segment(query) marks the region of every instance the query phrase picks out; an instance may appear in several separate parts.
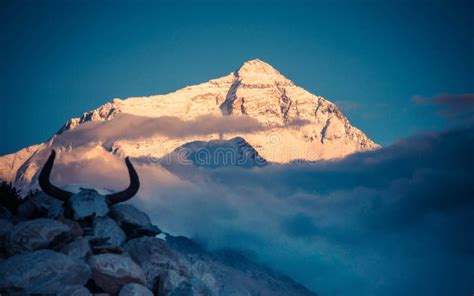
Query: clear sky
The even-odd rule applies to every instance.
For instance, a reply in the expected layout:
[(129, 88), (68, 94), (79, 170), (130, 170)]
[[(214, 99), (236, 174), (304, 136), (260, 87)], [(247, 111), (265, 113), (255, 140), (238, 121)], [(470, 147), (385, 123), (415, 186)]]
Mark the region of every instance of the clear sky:
[(116, 97), (122, 98), (165, 93), (227, 74), (249, 59), (259, 58), (271, 64), (287, 77), (311, 92), (338, 103), (354, 125), (360, 128), (377, 142), (386, 145), (420, 130), (443, 129), (448, 124), (436, 115), (432, 107), (414, 104), (413, 96), (431, 97), (442, 94), (462, 94), (474, 91), (474, 27), (472, 15), (474, 6), (472, 1), (373, 1), (276, 2), (272, 1), (179, 2), (153, 2), (138, 1), (133, 4), (122, 1), (0, 1), (0, 98), (0, 154), (13, 152), (25, 146), (45, 141), (71, 117), (76, 117)]

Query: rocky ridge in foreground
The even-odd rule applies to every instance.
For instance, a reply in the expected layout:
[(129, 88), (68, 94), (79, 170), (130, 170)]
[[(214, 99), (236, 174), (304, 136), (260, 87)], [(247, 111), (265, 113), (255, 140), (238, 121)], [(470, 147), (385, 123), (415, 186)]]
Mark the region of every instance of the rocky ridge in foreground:
[(108, 216), (97, 217), (91, 227), (78, 221), (64, 218), (62, 202), (39, 192), (15, 207), (13, 213), (5, 207), (0, 207), (0, 293), (10, 295), (39, 294), (74, 295), (90, 295), (104, 293), (108, 295), (249, 295), (316, 295), (287, 277), (276, 274), (248, 259), (238, 252), (229, 250), (210, 252), (191, 240), (184, 237), (177, 237), (164, 233), (151, 223), (147, 215), (130, 204), (119, 204), (112, 206)]

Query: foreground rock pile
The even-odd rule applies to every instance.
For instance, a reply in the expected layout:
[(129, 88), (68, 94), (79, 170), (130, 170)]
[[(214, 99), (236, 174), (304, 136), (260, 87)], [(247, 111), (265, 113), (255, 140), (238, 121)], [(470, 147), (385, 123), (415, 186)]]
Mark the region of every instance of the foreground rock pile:
[(39, 294), (73, 295), (77, 296), (98, 294), (105, 295), (242, 295), (315, 295), (287, 278), (274, 274), (233, 251), (208, 252), (189, 239), (161, 233), (160, 229), (153, 225), (147, 215), (130, 204), (119, 204), (112, 206), (106, 216), (96, 218), (89, 223), (67, 219), (62, 215), (62, 203), (41, 193), (19, 206), (16, 216), (12, 214), (5, 208), (0, 208), (0, 293), (10, 295)]

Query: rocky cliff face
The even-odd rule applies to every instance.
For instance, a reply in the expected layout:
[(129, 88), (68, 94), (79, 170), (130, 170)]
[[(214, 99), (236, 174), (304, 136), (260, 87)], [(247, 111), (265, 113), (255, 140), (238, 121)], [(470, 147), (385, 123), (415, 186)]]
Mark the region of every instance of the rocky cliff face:
[(258, 121), (262, 128), (254, 131), (195, 135), (176, 138), (157, 134), (140, 137), (140, 126), (136, 130), (137, 136), (132, 139), (118, 139), (106, 145), (98, 140), (92, 143), (81, 142), (81, 138), (76, 138), (74, 143), (92, 147), (94, 151), (101, 147), (108, 152), (120, 156), (160, 159), (186, 144), (197, 141), (229, 140), (238, 137), (243, 138), (258, 154), (262, 158), (269, 162), (284, 163), (299, 159), (312, 161), (336, 158), (340, 158), (352, 153), (374, 149), (378, 146), (357, 128), (353, 127), (336, 105), (322, 97), (311, 94), (288, 79), (270, 65), (257, 59), (244, 63), (240, 68), (226, 76), (197, 85), (189, 86), (169, 94), (146, 97), (134, 97), (126, 99), (116, 99), (67, 122), (48, 142), (23, 149), (16, 153), (0, 157), (0, 178), (12, 182), (18, 187), (24, 190), (35, 188), (30, 186), (34, 181), (39, 167), (45, 160), (45, 151), (53, 147), (60, 151), (74, 149), (74, 144), (65, 144), (61, 140), (66, 132), (75, 129), (88, 122), (104, 122), (112, 120), (121, 121), (117, 114), (125, 114), (151, 118), (170, 116), (186, 121), (194, 120), (203, 116), (211, 116), (223, 118), (231, 116)]

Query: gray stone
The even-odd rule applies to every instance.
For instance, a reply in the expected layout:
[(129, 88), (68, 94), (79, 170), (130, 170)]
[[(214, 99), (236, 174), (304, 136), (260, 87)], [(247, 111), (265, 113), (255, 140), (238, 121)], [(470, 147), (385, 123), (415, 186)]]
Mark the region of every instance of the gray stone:
[(80, 260), (85, 260), (86, 257), (91, 253), (91, 249), (87, 238), (81, 238), (77, 240), (66, 245), (62, 248), (61, 248), (60, 252), (71, 257), (72, 258)]
[(71, 234), (75, 237), (79, 237), (83, 236), (84, 232), (82, 228), (78, 222), (73, 220), (68, 219), (63, 217), (58, 218), (60, 219), (56, 219), (71, 228)]
[(128, 204), (120, 204), (120, 203), (111, 207), (110, 216), (116, 220), (120, 224), (123, 222), (134, 224), (146, 227), (151, 225), (151, 222), (148, 216), (143, 212), (138, 209), (132, 205)]
[(87, 281), (91, 274), (90, 267), (86, 264), (62, 254), (49, 250), (40, 250), (33, 252), (14, 256), (5, 260), (0, 263), (0, 289), (15, 291), (20, 291), (28, 294), (37, 293), (50, 294), (62, 292), (68, 286), (78, 285), (83, 286)]
[(132, 205), (128, 204), (117, 204), (111, 207), (110, 216), (115, 220), (116, 220), (129, 237), (150, 236), (154, 236), (161, 233), (160, 229), (153, 225), (147, 215)]
[(93, 230), (94, 236), (100, 238), (100, 237), (104, 238), (108, 237), (109, 238), (106, 243), (107, 244), (118, 247), (124, 244), (127, 238), (124, 232), (114, 220), (108, 217), (99, 217), (94, 220)]
[(147, 288), (139, 284), (134, 283), (130, 283), (123, 286), (119, 293), (119, 296), (153, 296), (153, 293)]
[(139, 266), (129, 258), (127, 257), (115, 254), (99, 254), (91, 257), (88, 262), (92, 270), (92, 277), (96, 285), (108, 293), (114, 294), (118, 292), (122, 286), (128, 283), (134, 283), (145, 284), (145, 276)]
[(37, 219), (33, 220), (21, 222), (14, 226), (10, 233), (10, 237), (8, 243), (8, 250), (10, 254), (16, 254), (24, 252), (47, 248), (57, 237), (70, 231), (70, 227), (58, 221), (49, 219)]
[(69, 286), (65, 288), (59, 293), (58, 292), (57, 296), (92, 296), (92, 295), (89, 290), (85, 287), (79, 285), (75, 285), (73, 286)]
[(70, 203), (72, 211), (73, 211), (74, 219), (78, 220), (93, 216), (99, 217), (104, 216), (109, 212), (109, 208), (107, 204), (106, 200), (104, 196), (99, 194), (96, 190), (92, 189), (87, 189), (81, 188), (81, 191), (79, 193), (72, 195)]
[(146, 277), (146, 285), (149, 289), (153, 289), (158, 286), (166, 286), (167, 291), (179, 285), (180, 281), (189, 276), (189, 273), (186, 268), (181, 265), (176, 255), (166, 244), (163, 240), (151, 237), (144, 237), (140, 238), (134, 239), (126, 243), (124, 247), (130, 256), (142, 269)]

